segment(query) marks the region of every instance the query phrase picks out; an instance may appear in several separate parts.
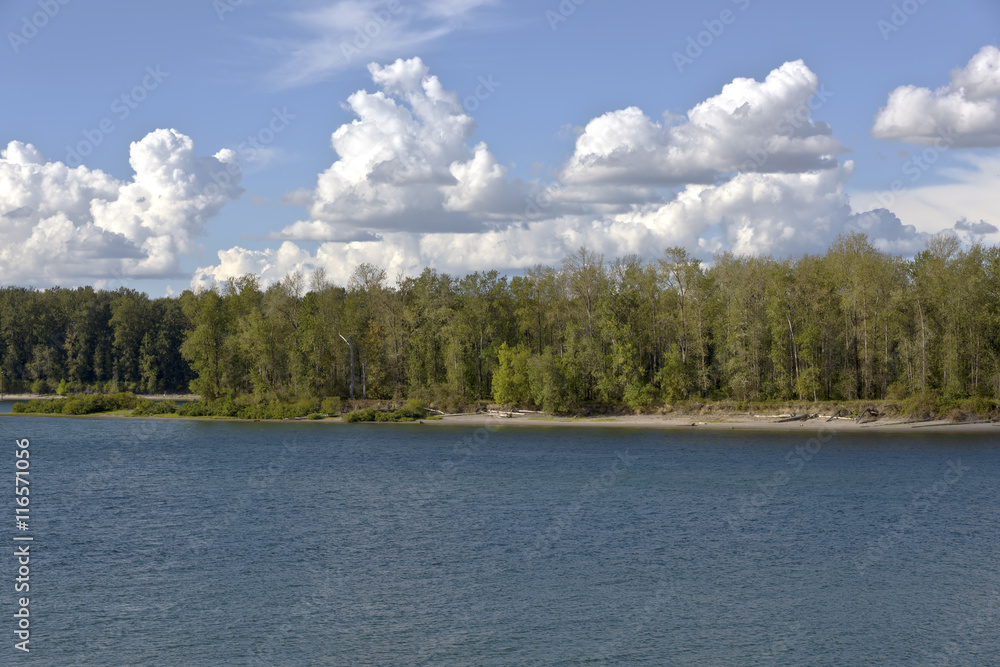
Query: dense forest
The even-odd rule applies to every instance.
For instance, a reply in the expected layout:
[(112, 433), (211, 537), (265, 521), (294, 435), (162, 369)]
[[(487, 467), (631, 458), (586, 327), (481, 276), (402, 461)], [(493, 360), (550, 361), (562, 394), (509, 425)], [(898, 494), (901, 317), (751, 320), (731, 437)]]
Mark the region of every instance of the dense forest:
[(376, 266), (360, 265), (346, 286), (331, 285), (320, 270), (308, 280), (297, 274), (264, 289), (254, 275), (233, 279), (220, 289), (156, 299), (126, 288), (114, 291), (6, 288), (0, 290), (0, 360), (5, 392), (196, 392), (207, 399), (244, 396), (259, 402), (331, 397), (410, 399), (443, 406), (469, 405), (483, 400), (560, 412), (598, 404), (638, 409), (696, 399), (805, 400), (898, 399), (919, 395), (1000, 398), (1000, 247), (962, 246), (954, 236), (935, 236), (912, 261), (880, 251), (857, 233), (839, 238), (824, 255), (785, 260), (720, 254), (706, 267), (681, 248), (668, 248), (656, 262), (630, 256), (609, 261), (583, 248), (556, 267), (539, 266), (509, 280), (492, 270), (457, 278), (427, 269), (418, 277), (390, 278)]

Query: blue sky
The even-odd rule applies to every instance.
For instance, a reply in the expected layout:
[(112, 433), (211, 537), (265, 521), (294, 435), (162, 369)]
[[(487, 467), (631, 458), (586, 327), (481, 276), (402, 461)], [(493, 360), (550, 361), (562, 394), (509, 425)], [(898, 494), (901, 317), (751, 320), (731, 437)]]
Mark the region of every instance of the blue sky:
[[(0, 109), (0, 219), (0, 282), (32, 285), (125, 284), (160, 296), (250, 270), (274, 281), (289, 271), (322, 268), (341, 284), (363, 260), (408, 275), (427, 265), (456, 274), (491, 267), (513, 274), (538, 262), (552, 263), (581, 244), (612, 257), (634, 252), (653, 258), (668, 245), (685, 245), (707, 260), (719, 250), (790, 255), (819, 251), (840, 232), (862, 228), (886, 250), (909, 255), (942, 230), (999, 242), (993, 192), (1000, 174), (999, 5), (991, 0), (789, 2), (780, 0), (719, 0), (710, 3), (463, 0), (334, 1), (180, 0), (170, 3), (62, 0), (17, 0), (0, 6), (2, 77), (8, 100)], [(337, 151), (330, 137), (341, 128)], [(355, 39), (367, 27), (373, 38)]]

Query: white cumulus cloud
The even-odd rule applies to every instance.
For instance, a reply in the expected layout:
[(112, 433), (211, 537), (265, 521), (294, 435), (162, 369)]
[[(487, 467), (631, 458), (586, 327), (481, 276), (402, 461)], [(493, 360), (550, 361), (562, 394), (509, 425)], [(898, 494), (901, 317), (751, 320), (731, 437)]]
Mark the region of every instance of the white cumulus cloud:
[(801, 172), (834, 168), (837, 164), (836, 155), (844, 150), (827, 124), (814, 120), (813, 115), (833, 94), (820, 84), (817, 76), (801, 61), (787, 63), (772, 71), (762, 82), (740, 77), (723, 88), (721, 93), (695, 106), (683, 117), (664, 116), (663, 122), (654, 121), (636, 107), (611, 112), (591, 121), (577, 140), (574, 153), (563, 169), (563, 181), (572, 184), (611, 184), (672, 186), (694, 183), (713, 183), (720, 175), (751, 171), (772, 172)]
[(232, 150), (224, 150), (211, 157), (196, 157), (191, 139), (175, 130), (160, 129), (131, 144), (130, 163), (135, 173), (132, 181), (120, 181), (103, 172), (46, 160), (32, 145), (13, 141), (0, 153), (0, 279), (4, 283), (38, 284), (71, 283), (118, 276), (150, 278), (179, 275), (179, 256), (191, 252), (204, 225), (228, 201), (239, 196), (240, 169)]
[(486, 223), (508, 221), (523, 204), (529, 186), (508, 178), (506, 167), (500, 165), (485, 143), (468, 144), (476, 128), (474, 120), (465, 112), (456, 93), (445, 88), (418, 57), (384, 66), (373, 64), (369, 68), (378, 92), (357, 91), (347, 101), (357, 118), (334, 131), (330, 142), (339, 159), (319, 176), (315, 191), (293, 193), (294, 198), (309, 200), (309, 219), (287, 227), (276, 237), (294, 240), (344, 240), (359, 236), (356, 231), (378, 232), (404, 230), (413, 232), (480, 231)]
[(958, 147), (1000, 147), (1000, 49), (994, 46), (985, 46), (965, 66), (952, 72), (950, 85), (935, 90), (911, 85), (902, 86), (892, 91), (885, 106), (877, 114), (871, 131), (874, 138), (918, 144), (932, 144), (943, 138)]

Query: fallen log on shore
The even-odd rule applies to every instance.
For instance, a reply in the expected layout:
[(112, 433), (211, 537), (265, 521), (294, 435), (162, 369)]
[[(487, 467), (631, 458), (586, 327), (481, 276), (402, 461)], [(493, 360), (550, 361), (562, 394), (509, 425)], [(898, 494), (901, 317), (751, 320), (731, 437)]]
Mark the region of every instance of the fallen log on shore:
[(933, 418), (926, 418), (922, 419), (911, 420), (900, 422), (894, 422), (882, 424), (876, 424), (871, 427), (891, 426), (908, 425), (923, 423), (932, 421), (936, 420)]
[(780, 419), (776, 423), (784, 423), (800, 421), (807, 421), (814, 418), (819, 416), (815, 414), (807, 414), (809, 413), (801, 415), (795, 415)]

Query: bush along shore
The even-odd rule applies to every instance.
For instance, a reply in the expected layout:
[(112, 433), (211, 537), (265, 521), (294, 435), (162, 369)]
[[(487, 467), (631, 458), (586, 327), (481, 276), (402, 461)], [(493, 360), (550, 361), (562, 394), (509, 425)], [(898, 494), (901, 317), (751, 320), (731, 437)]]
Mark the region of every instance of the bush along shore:
[[(412, 399), (405, 402), (367, 400), (345, 401), (337, 397), (325, 399), (308, 399), (293, 401), (267, 400), (255, 401), (248, 397), (185, 401), (148, 399), (127, 392), (112, 394), (74, 395), (62, 398), (43, 398), (13, 404), (12, 413), (16, 415), (113, 415), (125, 417), (158, 417), (257, 420), (308, 420), (341, 419), (346, 423), (410, 422), (440, 419), (443, 412)], [(634, 410), (626, 407), (594, 404), (577, 411), (556, 413), (519, 412), (517, 407), (480, 403), (453, 410), (452, 416), (482, 413), (504, 416), (533, 414), (536, 418), (617, 418), (639, 415), (668, 418), (691, 417), (714, 419), (803, 419), (820, 415), (863, 422), (890, 419), (909, 423), (944, 421), (958, 424), (989, 421), (1000, 422), (1000, 402), (988, 399), (948, 399), (928, 393), (902, 401), (858, 401), (836, 402), (782, 401), (738, 402), (734, 401), (683, 402)]]
[(66, 415), (75, 416), (109, 414), (124, 416), (145, 417), (218, 418), (250, 420), (323, 419), (342, 417), (345, 422), (398, 422), (415, 421), (430, 418), (425, 407), (417, 401), (407, 401), (403, 406), (394, 409), (393, 404), (382, 401), (362, 401), (373, 405), (360, 406), (352, 410), (350, 404), (338, 398), (291, 401), (253, 401), (247, 398), (228, 398), (209, 401), (187, 401), (178, 406), (178, 401), (149, 399), (125, 392), (113, 394), (73, 395), (62, 398), (44, 398), (15, 403), (11, 412), (16, 415)]

